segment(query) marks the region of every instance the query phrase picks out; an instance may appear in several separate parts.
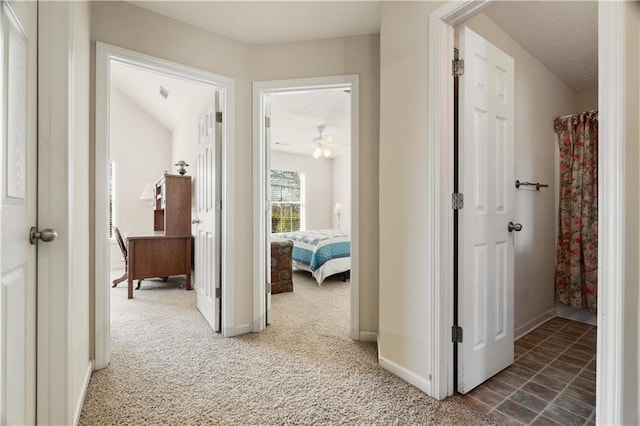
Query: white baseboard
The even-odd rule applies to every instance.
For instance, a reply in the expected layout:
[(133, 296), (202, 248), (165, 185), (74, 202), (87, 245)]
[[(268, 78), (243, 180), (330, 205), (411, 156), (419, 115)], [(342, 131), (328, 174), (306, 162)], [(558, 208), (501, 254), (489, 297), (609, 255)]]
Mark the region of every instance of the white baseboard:
[(556, 308), (552, 308), (535, 318), (529, 321), (517, 328), (514, 332), (514, 341), (519, 339), (541, 325), (551, 319), (557, 316)]
[(365, 331), (360, 331), (358, 340), (362, 341), (373, 342), (377, 342), (378, 338), (378, 334), (377, 332)]
[(75, 408), (73, 416), (73, 424), (77, 426), (78, 424), (86, 394), (93, 369), (93, 360), (90, 360), (88, 364), (83, 385), (82, 391), (79, 396), (78, 400), (75, 403)]
[(223, 335), (226, 337), (232, 337), (244, 334), (251, 333), (253, 330), (252, 324), (245, 324), (238, 326), (225, 328)]
[(378, 361), (380, 366), (393, 374), (397, 376), (426, 393), (426, 394), (431, 395), (431, 382), (428, 380), (419, 376), (403, 367), (381, 356), (378, 350)]

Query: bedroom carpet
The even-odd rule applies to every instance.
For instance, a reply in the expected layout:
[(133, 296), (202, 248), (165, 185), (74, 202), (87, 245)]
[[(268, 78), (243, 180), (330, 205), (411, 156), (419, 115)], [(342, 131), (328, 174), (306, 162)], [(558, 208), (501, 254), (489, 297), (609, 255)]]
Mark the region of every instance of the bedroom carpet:
[(111, 290), (112, 312), (112, 357), (109, 367), (92, 374), (80, 419), (80, 425), (129, 424), (133, 425), (154, 424), (184, 425), (209, 424), (239, 425), (312, 424), (487, 424), (494, 423), (467, 406), (454, 401), (439, 402), (379, 367), (377, 363), (377, 348), (374, 343), (354, 342), (349, 338), (349, 284), (334, 278), (327, 279), (320, 288), (307, 273), (295, 272), (294, 277), (294, 292), (273, 295), (273, 322), (264, 333), (225, 338), (211, 330), (197, 309), (195, 292), (184, 291), (184, 278), (172, 278), (166, 283), (150, 280), (144, 281), (141, 290), (135, 291), (133, 300), (126, 300), (126, 282)]

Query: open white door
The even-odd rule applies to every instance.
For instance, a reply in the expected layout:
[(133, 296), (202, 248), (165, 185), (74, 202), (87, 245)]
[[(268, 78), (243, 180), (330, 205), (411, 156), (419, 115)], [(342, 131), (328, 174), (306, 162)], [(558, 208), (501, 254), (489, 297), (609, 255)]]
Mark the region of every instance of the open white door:
[(464, 205), (459, 214), (459, 243), (458, 326), (462, 328), (462, 343), (458, 343), (458, 391), (464, 394), (514, 362), (514, 237), (507, 227), (513, 219), (514, 177), (514, 60), (465, 26), (460, 31), (460, 56), (464, 61), (464, 74), (460, 77), (459, 120), (459, 191), (464, 195)]
[(36, 130), (37, 104), (37, 2), (2, 2), (0, 9), (0, 82), (0, 108), (2, 172), (0, 176), (1, 200), (1, 245), (0, 330), (0, 424), (35, 424), (36, 410), (36, 245), (30, 244), (29, 233), (30, 227), (36, 224), (37, 194), (37, 134)]
[(221, 95), (217, 89), (210, 101), (198, 117), (198, 128), (199, 134), (195, 184), (196, 188), (195, 195), (196, 214), (192, 221), (195, 226), (195, 264), (194, 277), (198, 308), (214, 331), (220, 331), (221, 323), (221, 249), (221, 213), (222, 209), (221, 192), (221, 158), (222, 126)]
[(265, 294), (266, 312), (265, 317), (266, 325), (271, 324), (271, 309), (272, 305), (271, 294), (271, 233), (272, 227), (271, 188), (271, 122), (271, 96), (266, 94), (263, 98), (263, 109), (265, 117), (263, 121), (264, 131), (265, 157), (265, 169), (266, 173), (265, 184), (266, 203), (265, 216), (265, 234), (266, 249)]

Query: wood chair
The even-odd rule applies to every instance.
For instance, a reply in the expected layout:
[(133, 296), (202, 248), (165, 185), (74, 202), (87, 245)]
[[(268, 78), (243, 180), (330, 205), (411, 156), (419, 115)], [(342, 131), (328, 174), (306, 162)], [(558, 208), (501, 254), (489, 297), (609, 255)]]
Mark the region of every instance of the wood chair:
[[(115, 288), (120, 282), (127, 281), (128, 273), (128, 258), (127, 249), (124, 243), (124, 241), (118, 227), (114, 227), (115, 236), (122, 253), (124, 259), (125, 265), (125, 270), (124, 274), (120, 277), (114, 280), (112, 287)], [(140, 289), (141, 284), (141, 280), (138, 280), (138, 283), (136, 289)]]

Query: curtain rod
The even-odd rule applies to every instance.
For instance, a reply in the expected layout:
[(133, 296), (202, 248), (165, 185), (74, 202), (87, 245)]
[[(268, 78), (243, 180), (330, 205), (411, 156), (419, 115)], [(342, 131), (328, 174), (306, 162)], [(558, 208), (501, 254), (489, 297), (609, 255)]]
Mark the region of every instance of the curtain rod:
[[(580, 114), (580, 112), (578, 112), (576, 113), (570, 114), (558, 117), (558, 118), (562, 120), (563, 119), (564, 119), (575, 116), (576, 115)], [(596, 111), (595, 111), (596, 113), (598, 112)]]

